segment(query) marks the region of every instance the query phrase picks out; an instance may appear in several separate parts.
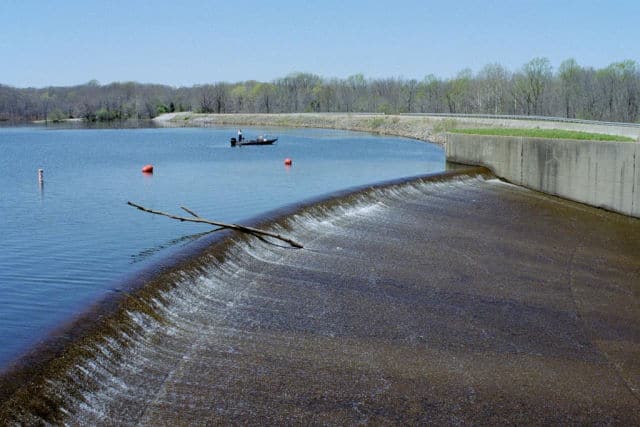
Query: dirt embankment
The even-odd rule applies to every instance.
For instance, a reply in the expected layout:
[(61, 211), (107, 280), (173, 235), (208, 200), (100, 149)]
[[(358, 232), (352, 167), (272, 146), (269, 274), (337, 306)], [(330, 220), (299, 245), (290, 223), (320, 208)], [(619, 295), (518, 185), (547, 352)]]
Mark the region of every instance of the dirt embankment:
[(367, 132), (385, 135), (392, 135), (439, 143), (444, 143), (444, 130), (458, 124), (450, 119), (444, 118), (405, 116), (394, 116), (378, 114), (350, 114), (346, 113), (332, 114), (328, 113), (320, 114), (311, 113), (297, 114), (201, 114), (186, 112), (164, 114), (154, 119), (157, 124), (168, 126), (201, 127), (223, 125), (256, 126), (300, 127), (340, 129)]
[(162, 114), (153, 120), (161, 126), (201, 127), (225, 125), (240, 126), (264, 126), (321, 128), (349, 130), (404, 137), (443, 144), (445, 143), (445, 131), (456, 128), (498, 127), (554, 129), (573, 130), (627, 136), (636, 139), (640, 138), (640, 127), (594, 122), (580, 123), (546, 120), (475, 117), (389, 115), (368, 113), (306, 113), (284, 114), (203, 114), (188, 112)]

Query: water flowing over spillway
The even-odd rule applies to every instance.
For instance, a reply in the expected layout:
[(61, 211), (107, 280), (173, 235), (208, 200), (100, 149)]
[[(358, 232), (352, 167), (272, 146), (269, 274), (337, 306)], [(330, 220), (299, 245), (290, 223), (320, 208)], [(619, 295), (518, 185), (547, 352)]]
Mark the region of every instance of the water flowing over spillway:
[(170, 272), (130, 298), (102, 330), (71, 345), (65, 362), (58, 362), (35, 383), (25, 385), (3, 403), (0, 419), (29, 423), (47, 422), (90, 425), (158, 425), (244, 423), (258, 424), (455, 423), (639, 423), (639, 359), (640, 221), (521, 189), (476, 170), (374, 188), (307, 207), (269, 226), (303, 243), (304, 249), (235, 234), (201, 254), (188, 268)]

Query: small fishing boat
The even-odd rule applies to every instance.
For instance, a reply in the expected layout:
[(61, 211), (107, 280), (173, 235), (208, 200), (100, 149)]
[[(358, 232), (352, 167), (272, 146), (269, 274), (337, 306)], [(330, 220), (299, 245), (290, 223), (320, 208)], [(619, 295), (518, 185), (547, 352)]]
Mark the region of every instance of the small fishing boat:
[(261, 136), (257, 138), (249, 140), (244, 140), (239, 141), (234, 137), (231, 138), (230, 141), (232, 147), (238, 146), (253, 145), (271, 145), (275, 143), (278, 139), (277, 137), (274, 138)]

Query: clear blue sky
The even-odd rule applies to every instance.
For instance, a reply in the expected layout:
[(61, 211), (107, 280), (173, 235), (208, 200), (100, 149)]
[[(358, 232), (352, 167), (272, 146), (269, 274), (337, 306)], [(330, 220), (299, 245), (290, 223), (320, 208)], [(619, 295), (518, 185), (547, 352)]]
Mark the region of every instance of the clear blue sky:
[(466, 68), (478, 71), (489, 62), (498, 62), (513, 71), (534, 57), (545, 56), (557, 67), (563, 59), (573, 57), (582, 65), (600, 67), (625, 59), (640, 61), (640, 0), (601, 1), (581, 0), (428, 1), (424, 0), (368, 1), (354, 0), (228, 0), (224, 1), (184, 0), (104, 0), (100, 1), (0, 0), (0, 83), (19, 87), (80, 84), (96, 78), (102, 84), (114, 81), (136, 81), (180, 86), (222, 81), (233, 82), (252, 79), (266, 81), (297, 71), (312, 72), (325, 77), (345, 77), (359, 72), (369, 77), (400, 77), (421, 79), (430, 74), (447, 78)]

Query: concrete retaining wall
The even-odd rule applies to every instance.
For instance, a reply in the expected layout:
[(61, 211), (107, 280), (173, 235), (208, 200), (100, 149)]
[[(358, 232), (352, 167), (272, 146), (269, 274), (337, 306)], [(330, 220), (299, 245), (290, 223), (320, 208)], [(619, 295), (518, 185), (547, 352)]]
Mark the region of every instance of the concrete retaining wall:
[(472, 135), (456, 134), (448, 134), (445, 148), (447, 160), (453, 162), (485, 166), (491, 169), (496, 175), (513, 183), (547, 193), (640, 218), (640, 143), (608, 142)]

